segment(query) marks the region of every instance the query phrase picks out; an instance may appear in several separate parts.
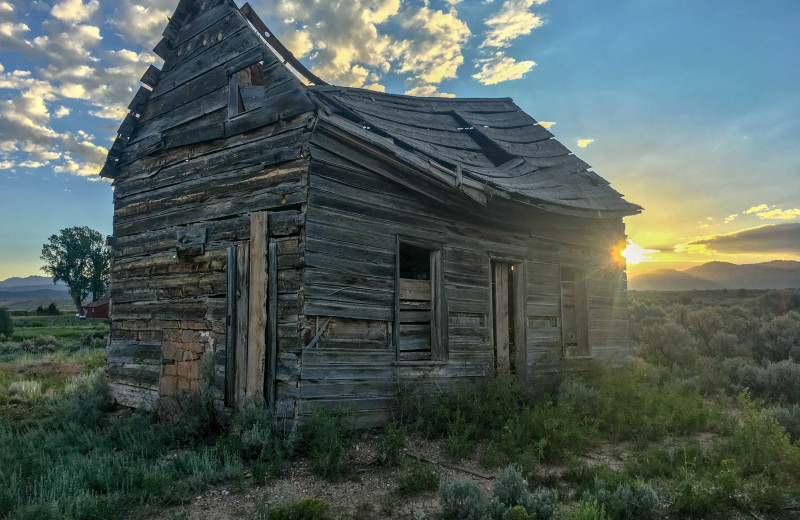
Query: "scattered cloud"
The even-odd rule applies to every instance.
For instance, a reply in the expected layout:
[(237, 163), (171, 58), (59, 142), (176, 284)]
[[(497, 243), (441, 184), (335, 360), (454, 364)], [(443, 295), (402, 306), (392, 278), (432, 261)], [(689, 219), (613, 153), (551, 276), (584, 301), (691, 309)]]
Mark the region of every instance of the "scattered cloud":
[(23, 162), (19, 164), (20, 167), (33, 168), (38, 168), (40, 167), (45, 166), (49, 163), (47, 162), (40, 162), (29, 160)]
[(769, 210), (769, 206), (765, 204), (761, 204), (757, 206), (754, 206), (744, 211), (743, 210), (743, 214), (748, 214), (762, 212), (768, 210)]
[(737, 218), (738, 218), (739, 214), (732, 214), (726, 217), (725, 217), (724, 221), (726, 224), (731, 222)]
[(504, 56), (501, 52), (497, 52), (493, 57), (478, 61), (482, 66), (480, 71), (472, 76), (484, 85), (490, 85), (502, 82), (521, 78), (537, 64), (532, 61), (517, 61), (510, 57)]
[(759, 219), (772, 220), (792, 220), (800, 217), (800, 208), (796, 208), (784, 210), (775, 206), (776, 205), (770, 206), (766, 204), (759, 204), (761, 205), (754, 206), (742, 212), (744, 214), (755, 214)]
[(61, 107), (57, 108), (53, 115), (55, 118), (59, 119), (69, 115), (72, 111), (68, 108), (63, 106), (59, 106)]
[(792, 220), (800, 217), (800, 208), (791, 209), (785, 210), (777, 208), (779, 209), (776, 209), (761, 211), (755, 214), (761, 219), (772, 220)]
[(81, 22), (89, 20), (99, 7), (99, 0), (91, 0), (85, 4), (80, 0), (65, 0), (54, 5), (50, 13), (57, 19), (68, 22)]
[(542, 18), (530, 10), (534, 5), (543, 4), (547, 0), (506, 0), (496, 14), (484, 22), (489, 28), (486, 34), (485, 39), (481, 47), (494, 47), (499, 48), (508, 47), (513, 40), (521, 36), (529, 34), (534, 29), (541, 26), (543, 22)]
[(5, 170), (13, 168), (15, 165), (14, 161), (3, 160), (1, 161), (0, 162), (0, 170)]
[(538, 124), (547, 129), (549, 129), (553, 126), (557, 124), (556, 122), (546, 121), (539, 121)]
[(595, 140), (593, 139), (578, 139), (577, 141), (577, 145), (582, 148), (585, 148)]
[(148, 50), (153, 48), (160, 40), (164, 29), (175, 6), (175, 1), (157, 0), (122, 0), (112, 18), (112, 24), (125, 36), (127, 40), (141, 45)]
[(779, 253), (800, 254), (800, 223), (788, 223), (784, 224), (775, 224), (744, 230), (729, 234), (713, 236), (713, 237), (689, 243), (688, 246), (705, 246), (705, 248), (719, 253), (730, 254), (755, 253)]

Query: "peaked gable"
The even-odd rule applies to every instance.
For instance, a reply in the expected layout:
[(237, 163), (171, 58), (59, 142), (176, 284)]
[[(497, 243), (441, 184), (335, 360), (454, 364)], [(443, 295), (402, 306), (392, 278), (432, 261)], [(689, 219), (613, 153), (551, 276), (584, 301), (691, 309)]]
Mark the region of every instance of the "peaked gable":
[(154, 50), (165, 61), (161, 69), (150, 66), (141, 79), (143, 84), (128, 107), (130, 112), (121, 125), (101, 175), (114, 178), (118, 168), (156, 151), (237, 134), (314, 108), (300, 79), (288, 69), (231, 0), (181, 0), (164, 32), (164, 37)]

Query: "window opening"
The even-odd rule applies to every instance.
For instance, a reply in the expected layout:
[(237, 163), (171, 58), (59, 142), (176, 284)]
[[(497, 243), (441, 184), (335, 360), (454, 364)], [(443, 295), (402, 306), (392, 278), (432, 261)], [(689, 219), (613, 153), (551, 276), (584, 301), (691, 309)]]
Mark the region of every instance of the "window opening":
[(587, 285), (582, 269), (561, 266), (561, 273), (562, 346), (564, 357), (577, 357), (590, 355), (588, 331)]
[(493, 325), (495, 353), (495, 366), (498, 374), (516, 374), (516, 353), (517, 326), (516, 320), (517, 312), (517, 297), (515, 283), (515, 265), (503, 262), (492, 262)]
[(425, 361), (446, 359), (446, 348), (443, 330), (443, 302), (441, 284), (441, 251), (404, 243), (399, 243), (397, 262), (398, 284), (396, 327), (396, 338), (399, 361)]
[(259, 62), (238, 71), (231, 76), (230, 81), (229, 116), (233, 116), (262, 106), (265, 97), (264, 84), (265, 79), (264, 74), (263, 62)]

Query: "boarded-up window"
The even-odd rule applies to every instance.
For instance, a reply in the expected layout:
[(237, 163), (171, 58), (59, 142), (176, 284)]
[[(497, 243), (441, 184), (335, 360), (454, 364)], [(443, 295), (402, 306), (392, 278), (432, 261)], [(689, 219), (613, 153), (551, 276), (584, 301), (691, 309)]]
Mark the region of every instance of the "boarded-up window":
[(591, 356), (588, 329), (587, 285), (583, 270), (569, 267), (561, 266), (561, 291), (562, 345), (564, 357)]
[(440, 251), (400, 242), (398, 248), (397, 263), (397, 304), (395, 325), (396, 329), (396, 337), (399, 361), (418, 361), (443, 360), (447, 359), (443, 303), (443, 287), (441, 269), (441, 255)]
[(229, 84), (229, 116), (233, 116), (262, 106), (265, 95), (263, 62), (258, 62), (236, 72), (231, 76)]

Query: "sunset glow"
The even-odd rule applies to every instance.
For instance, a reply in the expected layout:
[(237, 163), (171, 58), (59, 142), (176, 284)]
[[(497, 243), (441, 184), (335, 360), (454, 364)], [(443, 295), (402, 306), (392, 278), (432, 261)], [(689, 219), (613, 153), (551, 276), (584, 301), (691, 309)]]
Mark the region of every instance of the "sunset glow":
[(660, 252), (657, 250), (643, 248), (628, 239), (626, 248), (621, 253), (628, 264), (638, 264), (643, 261), (652, 259), (652, 256), (648, 256), (651, 254)]

